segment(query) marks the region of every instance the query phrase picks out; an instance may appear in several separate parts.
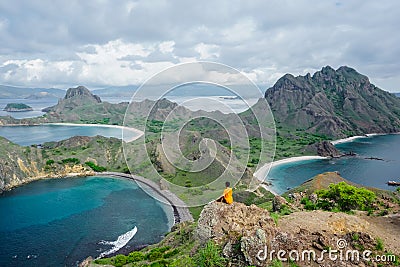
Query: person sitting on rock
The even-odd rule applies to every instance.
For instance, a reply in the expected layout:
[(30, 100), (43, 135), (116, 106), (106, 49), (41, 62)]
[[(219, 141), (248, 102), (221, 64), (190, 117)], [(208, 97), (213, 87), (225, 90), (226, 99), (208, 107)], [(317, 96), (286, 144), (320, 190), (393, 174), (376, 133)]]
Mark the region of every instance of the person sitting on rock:
[(231, 187), (230, 186), (230, 182), (227, 182), (225, 183), (226, 187), (224, 190), (223, 194), (218, 200), (217, 198), (217, 202), (221, 202), (229, 204), (232, 204), (233, 202), (233, 197), (232, 195), (233, 191)]

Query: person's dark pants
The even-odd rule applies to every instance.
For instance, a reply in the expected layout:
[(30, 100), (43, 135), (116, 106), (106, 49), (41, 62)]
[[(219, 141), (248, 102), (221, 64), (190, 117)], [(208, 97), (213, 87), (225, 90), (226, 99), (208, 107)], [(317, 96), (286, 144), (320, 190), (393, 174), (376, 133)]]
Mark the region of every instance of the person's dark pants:
[(225, 203), (227, 204), (226, 200), (225, 199), (223, 195), (222, 197), (221, 197), (215, 201)]

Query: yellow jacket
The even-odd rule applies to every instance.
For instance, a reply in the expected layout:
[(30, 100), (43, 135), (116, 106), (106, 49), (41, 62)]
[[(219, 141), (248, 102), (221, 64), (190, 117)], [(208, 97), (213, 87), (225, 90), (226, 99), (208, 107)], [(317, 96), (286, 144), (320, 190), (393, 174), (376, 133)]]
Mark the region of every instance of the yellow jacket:
[(232, 188), (229, 187), (225, 189), (223, 193), (224, 198), (227, 203), (229, 204), (233, 203), (233, 199), (232, 195), (233, 191)]

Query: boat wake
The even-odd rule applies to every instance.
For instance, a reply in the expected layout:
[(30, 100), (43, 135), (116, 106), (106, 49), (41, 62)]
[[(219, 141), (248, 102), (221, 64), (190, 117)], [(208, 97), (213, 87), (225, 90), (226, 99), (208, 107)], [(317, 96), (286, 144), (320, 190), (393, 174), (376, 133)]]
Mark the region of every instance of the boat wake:
[(100, 241), (99, 244), (108, 245), (113, 245), (113, 247), (111, 249), (101, 253), (98, 258), (101, 258), (116, 252), (126, 245), (135, 235), (137, 233), (137, 229), (136, 225), (133, 229), (119, 236), (116, 241)]

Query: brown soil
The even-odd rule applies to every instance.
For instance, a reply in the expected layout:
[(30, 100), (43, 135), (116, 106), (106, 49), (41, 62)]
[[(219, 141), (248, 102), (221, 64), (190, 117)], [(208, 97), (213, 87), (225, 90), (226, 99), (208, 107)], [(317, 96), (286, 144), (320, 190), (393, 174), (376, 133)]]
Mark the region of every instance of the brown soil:
[(400, 214), (381, 217), (377, 217), (367, 216), (363, 213), (356, 215), (351, 215), (343, 213), (337, 213), (318, 211), (308, 212), (302, 211), (290, 214), (279, 219), (279, 228), (283, 231), (295, 234), (300, 232), (301, 229), (311, 232), (325, 232), (331, 234), (341, 235), (353, 232), (358, 232), (369, 233), (374, 238), (380, 238), (384, 244), (384, 249), (398, 255), (400, 254)]

